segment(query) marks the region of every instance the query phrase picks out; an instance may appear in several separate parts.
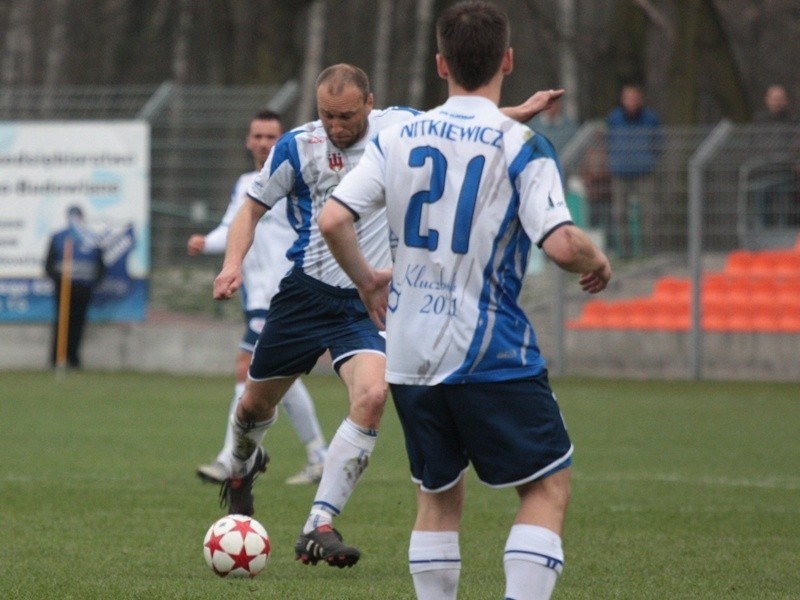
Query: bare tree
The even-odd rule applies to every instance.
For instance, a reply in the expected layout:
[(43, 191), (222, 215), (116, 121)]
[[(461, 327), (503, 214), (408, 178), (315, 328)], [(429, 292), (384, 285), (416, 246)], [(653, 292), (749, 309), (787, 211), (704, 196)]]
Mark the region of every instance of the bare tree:
[(388, 95), (388, 75), (391, 51), (393, 0), (379, 0), (378, 4), (377, 25), (375, 37), (375, 57), (373, 71), (371, 79), (373, 92), (379, 103), (385, 102), (385, 99)]
[(189, 63), (190, 41), (192, 22), (191, 7), (190, 0), (179, 0), (179, 12), (177, 29), (175, 33), (175, 42), (172, 55), (172, 72), (174, 81), (179, 85), (187, 82), (189, 70)]
[(59, 82), (60, 75), (63, 69), (64, 58), (67, 50), (66, 29), (66, 20), (68, 0), (54, 0), (51, 13), (50, 33), (46, 50), (46, 61), (43, 80), (44, 87), (51, 89)]
[(326, 17), (325, 10), (326, 0), (315, 0), (308, 11), (308, 24), (309, 30), (306, 37), (307, 43), (300, 92), (300, 100), (296, 118), (301, 122), (313, 117), (315, 101), (315, 91), (314, 86), (318, 74), (321, 69)]
[(425, 97), (427, 75), (426, 69), (429, 59), (429, 43), (433, 18), (434, 0), (417, 0), (414, 47), (414, 52), (410, 72), (408, 99), (410, 106), (421, 106)]
[(10, 10), (7, 31), (5, 36), (4, 53), (0, 77), (3, 83), (9, 85), (17, 83), (31, 83), (34, 70), (33, 63), (33, 40), (32, 25), (34, 6), (34, 0), (13, 0)]

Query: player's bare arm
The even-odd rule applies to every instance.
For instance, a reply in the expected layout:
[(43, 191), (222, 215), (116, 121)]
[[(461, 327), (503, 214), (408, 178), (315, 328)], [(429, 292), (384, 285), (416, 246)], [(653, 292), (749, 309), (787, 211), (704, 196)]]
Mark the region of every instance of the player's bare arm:
[(231, 298), (241, 286), (242, 280), (241, 267), (245, 256), (252, 244), (256, 225), (266, 212), (268, 208), (257, 201), (249, 200), (243, 204), (237, 213), (230, 227), (228, 234), (225, 256), (222, 269), (215, 279), (213, 295), (214, 299), (223, 300)]
[(385, 329), (386, 306), (388, 301), (388, 286), (391, 279), (391, 269), (376, 270), (366, 260), (359, 247), (354, 224), (354, 216), (348, 209), (334, 199), (328, 199), (319, 217), (319, 228), (334, 257), (356, 286), (372, 320), (380, 330)]
[(537, 114), (550, 107), (556, 101), (564, 95), (565, 89), (552, 90), (539, 90), (521, 104), (511, 107), (504, 107), (500, 109), (505, 115), (519, 122), (527, 122)]
[(597, 293), (605, 289), (612, 275), (610, 263), (606, 256), (591, 240), (585, 232), (573, 225), (565, 225), (555, 230), (544, 242), (543, 249), (550, 259), (554, 261), (560, 268), (573, 273), (581, 273), (580, 284), (583, 290), (589, 293)]

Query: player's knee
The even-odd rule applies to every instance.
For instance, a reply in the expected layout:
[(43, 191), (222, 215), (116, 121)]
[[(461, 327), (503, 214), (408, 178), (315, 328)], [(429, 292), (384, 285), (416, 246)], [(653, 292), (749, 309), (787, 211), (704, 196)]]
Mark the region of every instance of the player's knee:
[(351, 411), (362, 415), (368, 418), (375, 421), (379, 420), (384, 408), (388, 392), (388, 385), (382, 380), (380, 381), (368, 382), (357, 387), (351, 397)]

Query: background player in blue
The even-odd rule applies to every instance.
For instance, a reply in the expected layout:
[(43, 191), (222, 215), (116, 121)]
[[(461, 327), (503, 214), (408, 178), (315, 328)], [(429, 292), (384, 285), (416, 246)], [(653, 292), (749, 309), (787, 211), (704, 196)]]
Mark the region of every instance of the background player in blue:
[[(275, 407), (286, 389), (302, 373), (311, 370), (322, 353), (329, 349), (337, 372), (347, 387), (350, 409), (330, 443), (322, 477), (310, 512), (295, 546), (296, 558), (309, 565), (322, 560), (336, 567), (353, 566), (360, 557), (359, 549), (345, 544), (331, 522), (341, 512), (366, 467), (374, 447), (386, 397), (384, 340), (370, 319), (354, 285), (332, 257), (318, 230), (318, 213), (345, 173), (357, 165), (371, 137), (387, 126), (410, 120), (418, 112), (407, 108), (374, 109), (366, 73), (351, 65), (341, 64), (326, 68), (317, 78), (316, 95), (319, 120), (298, 127), (281, 138), (248, 192), (251, 200), (238, 212), (231, 228), (223, 267), (215, 282), (215, 298), (229, 298), (241, 284), (241, 262), (252, 241), (254, 227), (265, 212), (286, 196), (288, 216), (299, 237), (288, 253), (295, 266), (282, 281), (255, 349), (246, 386), (234, 419), (234, 472), (223, 488), (229, 512), (253, 512), (252, 481), (266, 466), (266, 455), (260, 443), (274, 419)], [(370, 262), (383, 268), (391, 264), (385, 215), (379, 211), (358, 223), (358, 238)], [(540, 92), (518, 107), (506, 109), (520, 121), (528, 120), (560, 93)]]
[[(490, 3), (466, 2), (447, 8), (437, 22), (437, 71), (448, 83), (449, 100), (443, 105), (400, 125), (382, 130), (372, 141), (359, 165), (344, 178), (323, 210), (318, 223), (334, 255), (357, 286), (376, 325), (387, 322), (387, 377), (403, 427), (413, 480), (418, 486), (418, 510), (409, 545), (409, 564), (418, 598), (444, 600), (456, 597), (460, 570), (459, 532), (464, 498), (464, 471), (471, 462), (479, 478), (492, 487), (515, 487), (521, 502), (504, 551), (507, 599), (549, 598), (563, 564), (561, 533), (569, 496), (572, 447), (537, 346), (535, 332), (517, 302), (532, 242), (538, 244), (561, 269), (581, 274), (580, 287), (593, 294), (604, 289), (612, 274), (607, 258), (569, 218), (555, 152), (548, 140), (504, 116), (497, 108), (503, 79), (514, 66), (507, 17)], [(395, 240), (393, 270), (377, 269), (363, 256), (353, 225), (385, 207), (391, 238)]]
[[(273, 296), (277, 292), (280, 280), (292, 265), (284, 255), (298, 236), (287, 220), (284, 202), (279, 210), (272, 211), (261, 220), (256, 228), (253, 246), (243, 261), (243, 279), (242, 302), (246, 326), (235, 360), (235, 389), (229, 412), (223, 446), (213, 463), (199, 465), (197, 475), (204, 481), (221, 484), (228, 476), (233, 444), (231, 419), (239, 397), (243, 393), (249, 365), (255, 345)], [(206, 235), (192, 234), (187, 243), (187, 253), (192, 255), (224, 252), (229, 228), (237, 211), (245, 201), (247, 189), (261, 170), (271, 150), (283, 132), (280, 115), (271, 110), (261, 110), (250, 120), (245, 145), (252, 157), (255, 169), (240, 176), (232, 192), (230, 201), (220, 224)], [(298, 379), (287, 391), (282, 400), (282, 404), (307, 452), (308, 461), (304, 469), (286, 479), (287, 484), (311, 484), (320, 480), (327, 447), (314, 407), (312, 398), (302, 381)]]

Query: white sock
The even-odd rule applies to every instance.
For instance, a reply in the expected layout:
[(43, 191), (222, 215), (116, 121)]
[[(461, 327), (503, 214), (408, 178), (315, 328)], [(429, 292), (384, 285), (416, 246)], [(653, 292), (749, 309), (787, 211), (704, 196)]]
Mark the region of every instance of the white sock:
[(229, 407), (228, 416), (226, 423), (226, 431), (223, 446), (215, 461), (226, 465), (230, 463), (230, 459), (233, 447), (233, 429), (232, 422), (238, 402), (239, 397), (243, 394), (245, 387), (245, 382), (237, 382), (235, 385), (235, 390)]
[(315, 410), (312, 398), (301, 379), (297, 379), (287, 391), (283, 397), (281, 403), (289, 418), (300, 440), (306, 448), (309, 463), (315, 464), (324, 462), (327, 446)]
[(348, 418), (343, 421), (330, 443), (323, 470), (322, 478), (319, 484), (312, 508), (303, 531), (305, 534), (323, 524), (331, 524), (334, 516), (340, 514), (365, 469), (376, 442), (378, 431), (359, 427)]
[(231, 475), (238, 477), (245, 475), (254, 465), (256, 449), (261, 443), (268, 428), (276, 422), (278, 415), (277, 410), (273, 417), (264, 421), (241, 422), (235, 413), (231, 420), (233, 431), (233, 447), (230, 457), (229, 471)]
[(506, 589), (505, 596), (507, 600), (545, 600), (549, 599), (555, 586), (557, 578), (563, 569), (564, 559), (560, 536), (551, 530), (533, 525), (517, 524), (512, 527), (506, 543), (504, 557), (504, 566), (506, 578)]
[(418, 600), (456, 600), (461, 566), (458, 532), (454, 531), (440, 532), (412, 531), (409, 548), (409, 567)]

